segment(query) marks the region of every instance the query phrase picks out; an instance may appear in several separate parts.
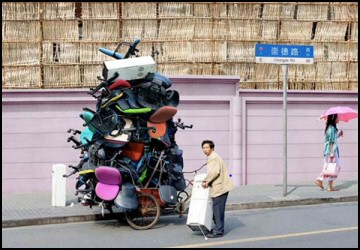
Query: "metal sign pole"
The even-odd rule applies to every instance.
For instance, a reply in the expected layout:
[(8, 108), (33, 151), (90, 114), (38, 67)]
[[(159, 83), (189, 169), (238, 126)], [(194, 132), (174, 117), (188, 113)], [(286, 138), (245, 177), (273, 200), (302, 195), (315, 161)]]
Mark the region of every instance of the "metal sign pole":
[(282, 69), (283, 81), (283, 106), (284, 114), (283, 133), (283, 196), (285, 197), (287, 194), (287, 83), (288, 65), (283, 64), (282, 66), (281, 64)]
[(288, 64), (313, 64), (314, 60), (314, 46), (304, 45), (297, 45), (275, 44), (255, 44), (255, 57), (256, 63), (265, 63), (280, 64), (282, 65), (283, 83), (283, 99), (284, 121), (283, 144), (283, 196), (287, 196), (287, 84)]

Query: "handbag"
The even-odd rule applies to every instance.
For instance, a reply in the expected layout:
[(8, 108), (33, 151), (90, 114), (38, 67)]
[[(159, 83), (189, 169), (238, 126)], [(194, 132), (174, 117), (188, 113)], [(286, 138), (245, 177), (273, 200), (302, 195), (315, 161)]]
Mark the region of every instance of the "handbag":
[(337, 163), (335, 162), (324, 162), (322, 173), (324, 176), (337, 177), (339, 170), (338, 166), (337, 168)]

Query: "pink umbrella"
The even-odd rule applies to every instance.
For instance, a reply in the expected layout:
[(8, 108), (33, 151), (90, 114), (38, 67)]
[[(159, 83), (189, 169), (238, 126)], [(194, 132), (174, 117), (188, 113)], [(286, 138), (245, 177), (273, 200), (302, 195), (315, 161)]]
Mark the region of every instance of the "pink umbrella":
[(345, 122), (347, 122), (352, 119), (357, 118), (358, 118), (358, 112), (349, 107), (343, 106), (337, 106), (335, 107), (329, 108), (326, 112), (321, 115), (320, 118), (322, 120), (327, 120), (328, 115), (334, 114), (338, 114), (339, 120)]

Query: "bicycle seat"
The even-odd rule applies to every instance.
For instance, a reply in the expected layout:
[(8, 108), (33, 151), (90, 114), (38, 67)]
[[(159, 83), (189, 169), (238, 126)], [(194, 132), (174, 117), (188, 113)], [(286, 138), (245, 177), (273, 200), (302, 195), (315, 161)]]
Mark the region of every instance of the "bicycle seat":
[(167, 97), (166, 96), (167, 100), (167, 106), (177, 107), (179, 103), (180, 97), (178, 91), (174, 90), (168, 90), (166, 91)]
[(159, 85), (165, 88), (166, 89), (170, 88), (172, 84), (172, 81), (170, 79), (163, 75), (157, 72), (153, 73), (149, 73), (146, 77), (145, 80), (146, 80)]
[[(118, 102), (118, 104), (116, 106), (117, 109), (121, 112), (129, 115), (134, 114), (141, 114), (148, 113), (152, 111), (151, 108), (143, 108), (133, 109), (129, 107), (126, 101), (121, 101), (123, 102)], [(122, 106), (122, 107), (120, 106), (121, 104)], [(126, 105), (128, 106), (124, 106), (125, 105)]]
[(140, 160), (144, 153), (144, 147), (145, 147), (144, 143), (131, 142), (131, 141), (126, 144), (128, 146), (122, 150), (121, 155), (124, 156), (128, 157), (132, 160), (136, 162), (137, 162)]
[(82, 144), (86, 144), (87, 142), (92, 140), (93, 136), (94, 133), (87, 127), (84, 129), (83, 129), (80, 135), (80, 140)]
[(142, 86), (138, 89), (138, 93), (137, 100), (138, 102), (141, 106), (151, 108), (152, 110), (156, 110), (163, 106), (165, 106), (167, 102), (168, 102), (167, 97), (166, 89), (162, 86), (151, 82), (147, 82), (147, 83), (140, 85)]
[(165, 122), (159, 123), (152, 123), (148, 121), (147, 123), (147, 127), (155, 127), (155, 133), (152, 129), (148, 130), (148, 133), (151, 138), (155, 138), (155, 139), (165, 135), (167, 129), (166, 124)]
[(109, 89), (111, 90), (120, 89), (127, 88), (131, 87), (130, 83), (127, 81), (122, 79), (118, 79), (120, 80), (116, 80), (113, 84), (110, 85)]
[(174, 205), (177, 203), (177, 191), (175, 188), (175, 187), (168, 185), (160, 185), (159, 188), (159, 194), (160, 198), (163, 202), (167, 204)]
[(171, 119), (177, 112), (177, 108), (169, 106), (163, 106), (157, 110), (149, 117), (149, 121), (153, 123), (162, 123), (167, 121)]
[(98, 182), (95, 189), (96, 195), (100, 198), (106, 201), (110, 201), (115, 199), (120, 189), (120, 186), (122, 182), (122, 178), (120, 173), (116, 168), (112, 167), (105, 166), (101, 166), (95, 169), (95, 174), (98, 181)]
[(128, 182), (124, 183), (123, 183), (121, 187), (121, 191), (118, 194), (115, 200), (114, 199), (114, 204), (119, 207), (128, 210), (133, 210), (138, 208), (139, 202), (136, 192), (135, 186), (132, 184)]

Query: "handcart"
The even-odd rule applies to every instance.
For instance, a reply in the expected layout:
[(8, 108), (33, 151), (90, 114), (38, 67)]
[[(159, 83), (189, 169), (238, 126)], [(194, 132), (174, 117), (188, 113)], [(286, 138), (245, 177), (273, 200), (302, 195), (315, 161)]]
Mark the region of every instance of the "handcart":
[[(186, 210), (188, 206), (188, 202), (192, 195), (185, 190), (176, 193), (176, 202), (171, 204), (164, 202), (161, 197), (159, 189), (162, 188), (158, 186), (154, 188), (148, 188), (149, 181), (144, 187), (138, 188), (137, 193), (138, 198), (139, 202), (139, 206), (137, 210), (131, 211), (125, 211), (125, 216), (128, 223), (131, 227), (138, 230), (142, 230), (149, 229), (156, 225), (159, 219), (162, 212), (178, 212), (180, 217)], [(158, 163), (153, 171), (153, 175), (158, 168), (162, 172), (163, 165), (162, 158), (160, 154)], [(183, 172), (186, 173), (196, 173), (207, 164), (203, 164), (199, 169), (189, 172)], [(186, 188), (193, 184), (193, 180), (187, 180)]]

